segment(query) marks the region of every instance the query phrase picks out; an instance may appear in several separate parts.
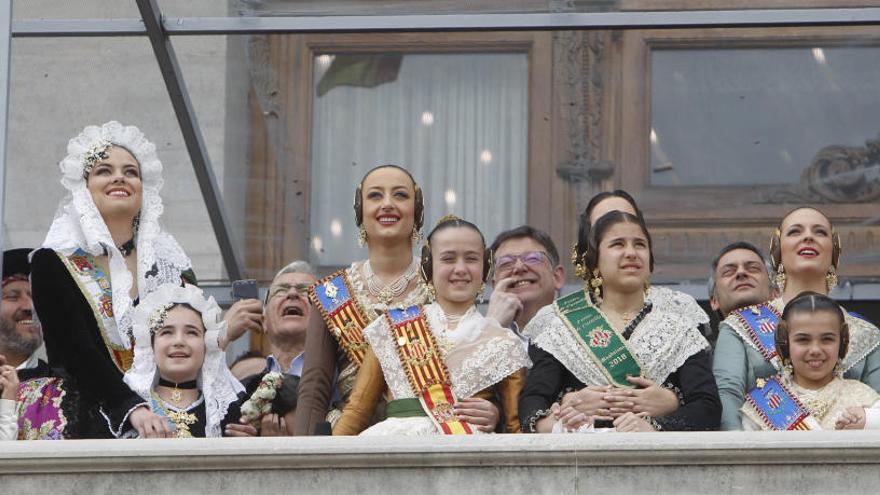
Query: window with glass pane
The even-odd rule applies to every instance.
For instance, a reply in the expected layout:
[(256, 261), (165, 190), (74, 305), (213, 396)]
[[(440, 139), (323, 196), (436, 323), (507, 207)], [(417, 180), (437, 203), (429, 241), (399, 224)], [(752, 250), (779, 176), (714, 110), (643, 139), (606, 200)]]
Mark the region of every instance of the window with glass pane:
[(378, 164), (395, 163), (409, 169), (423, 188), (426, 204), (426, 230), (441, 216), (452, 213), (477, 223), (489, 240), (502, 229), (526, 222), (526, 210), (528, 115), (528, 56), (524, 53), (436, 53), (432, 54), (390, 53), (328, 53), (315, 56), (314, 75), (312, 145), (311, 241), (312, 259), (322, 266), (347, 264), (359, 257), (356, 228), (351, 207), (355, 185), (367, 171)]
[(872, 140), (878, 146), (880, 103), (880, 47), (807, 47), (748, 49), (657, 49), (652, 52), (651, 168), (650, 183), (656, 186), (716, 186), (797, 184), (805, 170), (809, 185), (832, 200), (843, 193), (855, 202), (880, 193), (880, 163), (862, 163), (866, 157), (866, 143)]

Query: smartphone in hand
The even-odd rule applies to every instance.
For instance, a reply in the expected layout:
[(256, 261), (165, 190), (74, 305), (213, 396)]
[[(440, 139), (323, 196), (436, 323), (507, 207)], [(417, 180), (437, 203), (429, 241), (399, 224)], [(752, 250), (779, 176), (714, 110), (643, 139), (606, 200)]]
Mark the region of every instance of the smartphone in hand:
[(246, 279), (244, 280), (237, 280), (232, 283), (232, 297), (235, 302), (243, 299), (259, 299), (259, 291), (257, 281), (253, 279)]

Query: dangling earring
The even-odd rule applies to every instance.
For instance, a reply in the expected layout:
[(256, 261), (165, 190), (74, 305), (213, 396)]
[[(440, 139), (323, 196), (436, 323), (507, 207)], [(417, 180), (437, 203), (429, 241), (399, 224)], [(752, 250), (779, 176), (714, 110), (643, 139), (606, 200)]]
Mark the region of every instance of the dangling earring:
[(573, 266), (575, 271), (575, 275), (579, 278), (586, 281), (588, 278), (588, 274), (583, 263), (579, 259), (577, 252), (577, 244), (573, 244), (571, 250), (571, 262)]
[(603, 283), (603, 279), (600, 274), (598, 269), (594, 269), (589, 284), (592, 289), (593, 296), (594, 300), (597, 304), (602, 302), (601, 291), (601, 287)]
[(833, 372), (836, 377), (842, 379), (843, 377), (844, 372), (842, 363), (840, 359), (839, 358), (834, 367)]
[(838, 285), (838, 278), (835, 267), (832, 264), (829, 268), (825, 278), (826, 280), (826, 287), (828, 292), (829, 292)]
[(646, 280), (644, 286), (644, 296), (645, 300), (647, 300), (649, 295), (650, 287), (651, 289), (651, 284), (650, 280)]
[(358, 240), (358, 244), (362, 247), (366, 245), (367, 241), (367, 233), (363, 225), (361, 225), (360, 227), (359, 225)]
[(780, 263), (778, 266), (777, 272), (775, 278), (776, 285), (780, 292), (784, 292), (786, 281), (786, 276), (784, 266)]
[(476, 298), (479, 304), (483, 304), (485, 303), (485, 299), (484, 298), (486, 286), (485, 282), (481, 284), (479, 291)]
[(783, 360), (783, 376), (787, 378), (793, 379), (793, 368), (790, 361), (788, 360)]
[(413, 245), (417, 245), (421, 240), (422, 239), (422, 235), (421, 231), (416, 228), (418, 227), (413, 226), (413, 230), (411, 234), (411, 240)]
[(428, 303), (433, 303), (436, 299), (436, 292), (432, 282), (428, 281), (426, 284), (426, 288)]

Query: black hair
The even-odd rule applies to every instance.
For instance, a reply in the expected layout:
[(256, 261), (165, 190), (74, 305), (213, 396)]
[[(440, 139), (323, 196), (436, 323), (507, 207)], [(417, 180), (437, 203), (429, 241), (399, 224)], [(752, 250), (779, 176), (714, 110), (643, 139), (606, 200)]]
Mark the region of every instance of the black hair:
[(838, 359), (843, 359), (848, 351), (849, 337), (849, 328), (846, 322), (843, 308), (835, 301), (826, 295), (810, 291), (806, 291), (799, 294), (785, 305), (775, 335), (776, 349), (783, 362), (790, 360), (789, 337), (789, 320), (793, 314), (802, 313), (832, 312), (838, 319), (840, 331), (840, 344), (838, 354)]
[(592, 226), (590, 222), (590, 217), (594, 209), (599, 203), (608, 198), (617, 197), (626, 200), (633, 208), (635, 212), (635, 217), (639, 218), (641, 225), (645, 224), (644, 216), (632, 196), (624, 190), (619, 189), (611, 191), (603, 191), (593, 196), (580, 216), (579, 222), (577, 242), (574, 249), (577, 260), (582, 260), (585, 252), (587, 251)]
[(407, 175), (412, 183), (415, 191), (414, 202), (415, 200), (414, 219), (414, 228), (418, 231), (423, 227), (424, 221), (424, 200), (422, 191), (418, 184), (410, 172), (401, 166), (393, 164), (382, 164), (371, 169), (364, 175), (356, 188), (353, 206), (355, 214), (356, 225), (359, 227), (363, 224), (363, 199), (362, 195), (363, 185), (368, 176), (377, 170), (385, 168), (392, 168), (401, 171)]
[(766, 269), (767, 269), (768, 277), (770, 272), (767, 264), (767, 260), (759, 248), (753, 244), (745, 241), (738, 241), (729, 244), (723, 247), (711, 263), (711, 271), (709, 275), (707, 287), (709, 296), (713, 298), (716, 285), (715, 272), (722, 257), (732, 251), (741, 249), (751, 251), (757, 255)]
[[(200, 322), (202, 326), (203, 330), (203, 335), (207, 332), (207, 328), (205, 327), (204, 322), (201, 318), (201, 312), (193, 307), (188, 303), (179, 302), (177, 303), (172, 303), (172, 305), (166, 308), (166, 312), (169, 312), (174, 309), (178, 307), (182, 307), (191, 310), (200, 315)], [(150, 328), (151, 348), (155, 342), (155, 330), (158, 330), (158, 328)], [(164, 325), (164, 320), (159, 324)]]
[(426, 283), (430, 283), (433, 275), (433, 260), (430, 246), (430, 242), (436, 233), (451, 228), (463, 227), (472, 229), (479, 234), (484, 252), (483, 258), (482, 281), (485, 283), (488, 279), (489, 274), (491, 270), (491, 252), (486, 247), (485, 239), (479, 228), (471, 222), (453, 216), (449, 216), (441, 219), (428, 235), (421, 251), (421, 271)]
[(512, 239), (529, 238), (541, 244), (547, 252), (547, 254), (553, 267), (559, 265), (560, 261), (559, 254), (554, 242), (550, 236), (544, 232), (528, 225), (523, 225), (512, 229), (504, 231), (498, 234), (489, 248), (489, 251), (494, 259), (496, 251), (502, 243)]
[(643, 219), (626, 212), (615, 210), (607, 213), (597, 220), (591, 231), (586, 254), (583, 258), (585, 262), (587, 270), (590, 272), (598, 267), (599, 253), (599, 245), (603, 237), (612, 226), (622, 223), (632, 223), (638, 225), (641, 229), (647, 240), (649, 252), (649, 266), (650, 272), (653, 272), (654, 266), (654, 261), (652, 239)]

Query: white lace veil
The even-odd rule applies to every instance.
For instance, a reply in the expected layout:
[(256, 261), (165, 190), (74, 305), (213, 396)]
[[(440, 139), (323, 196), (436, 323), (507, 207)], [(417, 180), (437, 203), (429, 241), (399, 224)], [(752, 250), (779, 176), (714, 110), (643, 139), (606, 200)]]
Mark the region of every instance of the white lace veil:
[(69, 194), (61, 201), (42, 247), (52, 249), (66, 255), (80, 248), (92, 255), (108, 254), (109, 274), (112, 285), (112, 306), (117, 328), (107, 328), (107, 337), (114, 344), (129, 349), (131, 328), (130, 312), (132, 301), (129, 294), (132, 283), (132, 275), (127, 268), (123, 257), (116, 246), (87, 188), (84, 172), (86, 154), (95, 147), (109, 144), (118, 145), (128, 150), (138, 160), (143, 190), (139, 224), (135, 237), (136, 242), (138, 291), (141, 296), (148, 294), (164, 283), (181, 284), (181, 272), (191, 268), (191, 262), (177, 242), (160, 228), (159, 219), (164, 209), (159, 194), (163, 184), (162, 165), (157, 156), (154, 144), (146, 140), (142, 132), (135, 126), (124, 126), (113, 120), (101, 126), (88, 126), (77, 136), (69, 141), (66, 156), (59, 164), (62, 174), (61, 182)]
[(135, 341), (133, 365), (124, 376), (125, 383), (135, 392), (146, 400), (150, 401), (151, 391), (159, 379), (151, 339), (150, 321), (156, 310), (171, 303), (184, 303), (189, 305), (201, 314), (205, 330), (205, 341), (206, 349), (204, 363), (198, 375), (199, 388), (203, 394), (206, 410), (206, 422), (205, 431), (206, 437), (222, 437), (221, 422), (227, 413), (229, 405), (238, 400), (238, 393), (245, 390), (231, 373), (226, 364), (224, 351), (219, 347), (220, 339), (226, 334), (226, 324), (221, 318), (221, 309), (212, 297), (205, 298), (202, 290), (195, 286), (189, 285), (183, 287), (172, 284), (167, 284), (160, 287), (149, 295), (134, 309), (132, 318)]

